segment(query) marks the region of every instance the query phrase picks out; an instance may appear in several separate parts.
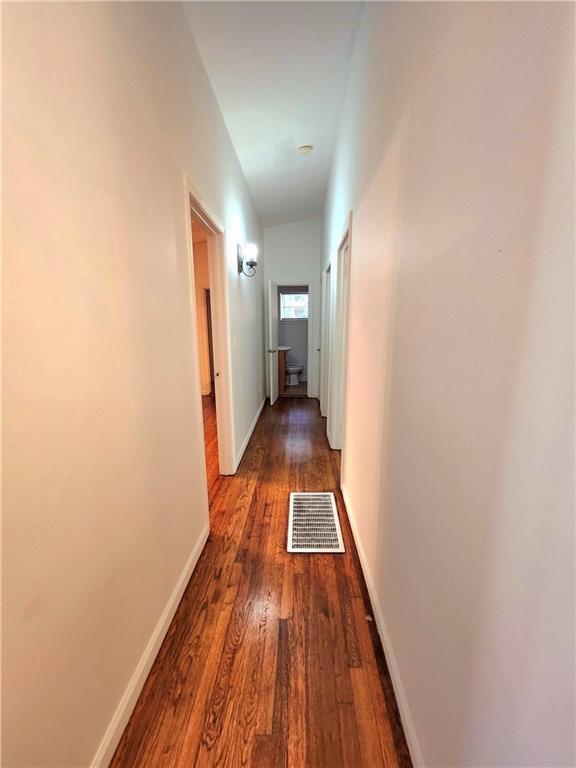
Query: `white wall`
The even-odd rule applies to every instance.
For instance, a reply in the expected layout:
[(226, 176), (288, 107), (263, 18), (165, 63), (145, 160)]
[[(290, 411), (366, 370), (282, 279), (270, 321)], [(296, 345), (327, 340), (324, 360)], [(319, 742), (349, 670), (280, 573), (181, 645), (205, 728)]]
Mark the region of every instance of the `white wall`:
[(206, 296), (206, 290), (210, 290), (210, 282), (208, 253), (206, 241), (193, 243), (193, 254), (195, 285), (195, 293), (197, 317), (199, 359), (201, 390), (201, 395), (208, 395), (211, 391), (209, 339), (208, 334), (208, 322)]
[(343, 484), (415, 759), (432, 766), (574, 766), (574, 661), (573, 334), (574, 194), (573, 5), (541, 3), (431, 3), (367, 3), (358, 35), (326, 208), (325, 264), (333, 256), (348, 210), (353, 209), (349, 365), (343, 465)]
[[(234, 439), (242, 444), (264, 394), (262, 276), (249, 281), (235, 272), (236, 239), (260, 241), (259, 224), (239, 166), (179, 3), (19, 3), (3, 7), (4, 309), (3, 764), (7, 766), (89, 766), (149, 642), (159, 639), (182, 587), (207, 533), (208, 517), (195, 321), (190, 298), (187, 241), (191, 221), (184, 200), (183, 173), (187, 174), (206, 205), (225, 226), (227, 234), (229, 314), (235, 334), (231, 350), (234, 375)], [(134, 681), (133, 695), (146, 672), (146, 663)], [(111, 747), (122, 729), (121, 713), (117, 732), (109, 731)]]
[(287, 284), (309, 284), (308, 361), (308, 394), (312, 397), (319, 397), (319, 354), (317, 350), (320, 346), (321, 304), (320, 277), (322, 221), (316, 218), (264, 229), (264, 275), (266, 298), (268, 294), (268, 282), (273, 281), (280, 285)]

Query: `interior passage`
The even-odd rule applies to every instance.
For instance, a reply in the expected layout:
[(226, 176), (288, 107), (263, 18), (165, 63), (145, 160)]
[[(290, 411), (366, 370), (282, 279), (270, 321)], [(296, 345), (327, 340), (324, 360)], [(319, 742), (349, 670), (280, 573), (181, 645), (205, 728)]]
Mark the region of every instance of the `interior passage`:
[[(236, 476), (218, 476), (213, 451), (208, 457), (211, 533), (115, 755), (113, 768), (132, 766), (222, 766), (352, 768), (410, 765), (410, 760), (341, 495), (339, 491), (339, 452), (330, 450), (316, 400), (288, 398), (264, 409)], [(336, 555), (287, 554), (286, 546), (289, 491), (335, 491), (347, 553)], [(217, 445), (213, 397), (203, 399), (207, 448)]]

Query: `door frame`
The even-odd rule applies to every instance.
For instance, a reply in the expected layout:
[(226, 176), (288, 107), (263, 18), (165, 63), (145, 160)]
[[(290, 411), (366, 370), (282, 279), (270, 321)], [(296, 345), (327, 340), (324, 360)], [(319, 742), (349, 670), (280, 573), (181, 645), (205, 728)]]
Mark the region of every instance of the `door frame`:
[[(310, 330), (314, 330), (311, 323), (312, 310), (315, 306), (312, 296), (313, 292), (312, 290), (313, 284), (308, 280), (290, 280), (286, 281), (275, 279), (268, 282), (276, 284), (277, 288), (286, 287), (296, 287), (300, 286), (308, 288), (308, 305), (307, 346), (307, 358), (306, 362), (307, 372), (307, 397), (310, 398), (316, 396), (311, 393), (311, 377), (309, 376), (311, 355), (311, 338), (313, 335)], [(280, 322), (280, 316), (278, 315), (278, 322)], [(271, 347), (268, 344), (268, 349)]]
[(268, 397), (270, 406), (273, 407), (279, 399), (280, 391), (280, 384), (278, 379), (276, 397), (273, 402), (272, 396), (273, 392), (273, 377), (272, 373), (273, 369), (272, 361), (275, 360), (276, 372), (277, 379), (279, 376), (278, 328), (276, 328), (276, 342), (275, 349), (272, 339), (273, 317), (271, 304), (273, 295), (277, 304), (278, 290), (278, 284), (273, 280), (269, 280), (266, 298), (266, 314), (267, 318), (266, 339), (266, 365), (268, 384)]
[(208, 344), (209, 368), (210, 374), (210, 382), (211, 394), (215, 394), (215, 375), (214, 352), (213, 336), (212, 321), (211, 292), (210, 288), (204, 288), (204, 295), (207, 326)]
[(321, 322), (320, 351), (320, 368), (319, 377), (320, 381), (319, 390), (320, 412), (323, 417), (327, 416), (329, 389), (329, 381), (331, 352), (330, 348), (331, 340), (331, 275), (331, 263), (329, 263), (322, 273), (321, 280), (321, 301), (322, 313)]
[[(347, 216), (343, 231), (339, 240), (336, 252), (330, 266), (336, 268), (336, 276), (332, 274), (331, 291), (332, 318), (330, 338), (330, 351), (327, 408), (327, 438), (332, 449), (342, 449), (344, 444), (348, 353), (349, 307), (351, 276), (352, 231), (352, 211)], [(342, 254), (347, 245), (348, 253), (347, 260), (344, 264)]]
[[(188, 262), (188, 277), (196, 350), (199, 350), (195, 292), (192, 227), (192, 217), (196, 218), (208, 232), (207, 248), (210, 280), (213, 350), (215, 374), (214, 385), (217, 425), (219, 464), (219, 470), (221, 475), (233, 475), (236, 469), (234, 458), (232, 409), (232, 391), (229, 328), (229, 312), (226, 282), (226, 241), (224, 228), (214, 215), (210, 213), (199, 199), (198, 194), (186, 176), (184, 176), (184, 185)], [(199, 364), (195, 361), (197, 376), (198, 392), (201, 392)], [(202, 425), (201, 399), (198, 404), (200, 420)]]

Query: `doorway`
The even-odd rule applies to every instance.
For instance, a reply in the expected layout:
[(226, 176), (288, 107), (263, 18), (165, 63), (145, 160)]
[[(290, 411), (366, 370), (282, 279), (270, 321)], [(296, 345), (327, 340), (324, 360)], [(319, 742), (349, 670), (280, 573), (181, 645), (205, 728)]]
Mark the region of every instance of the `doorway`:
[(347, 363), (348, 324), (350, 283), (351, 225), (351, 215), (350, 213), (335, 259), (326, 272), (324, 298), (325, 331), (327, 342), (327, 350), (322, 371), (323, 387), (325, 391), (325, 405), (327, 421), (327, 435), (330, 446), (334, 449), (341, 449), (344, 441)]
[(235, 473), (232, 438), (230, 368), (227, 352), (228, 344), (227, 312), (226, 307), (224, 234), (222, 229), (195, 199), (187, 187), (187, 198), (189, 215), (190, 277), (192, 312), (195, 320), (197, 364), (201, 397), (208, 487), (209, 492), (219, 474), (227, 475)]
[(270, 391), (270, 402), (272, 406), (278, 397), (308, 397), (309, 381), (308, 371), (309, 367), (310, 337), (309, 329), (310, 307), (310, 285), (306, 283), (286, 283), (278, 284), (272, 281), (269, 285), (269, 346), (268, 350)]
[(279, 393), (281, 397), (307, 397), (308, 368), (309, 285), (293, 286), (279, 285), (278, 290), (278, 343), (280, 371), (279, 376)]
[(213, 345), (212, 330), (210, 272), (208, 253), (208, 241), (211, 235), (202, 224), (192, 216), (192, 233), (195, 300), (198, 340), (198, 365), (200, 374), (206, 465), (209, 492), (219, 474), (218, 425), (214, 379)]

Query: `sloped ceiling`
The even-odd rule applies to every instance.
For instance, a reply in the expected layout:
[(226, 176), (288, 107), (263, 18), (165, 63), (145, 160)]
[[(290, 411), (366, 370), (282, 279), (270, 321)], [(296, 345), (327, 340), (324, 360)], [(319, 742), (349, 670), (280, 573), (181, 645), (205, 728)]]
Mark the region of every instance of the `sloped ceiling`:
[[(186, 13), (264, 227), (315, 217), (321, 213), (336, 134), (338, 116), (343, 102), (353, 41), (362, 8), (359, 2), (186, 2)], [(297, 147), (303, 144), (314, 144), (314, 151), (306, 158), (298, 154)]]

